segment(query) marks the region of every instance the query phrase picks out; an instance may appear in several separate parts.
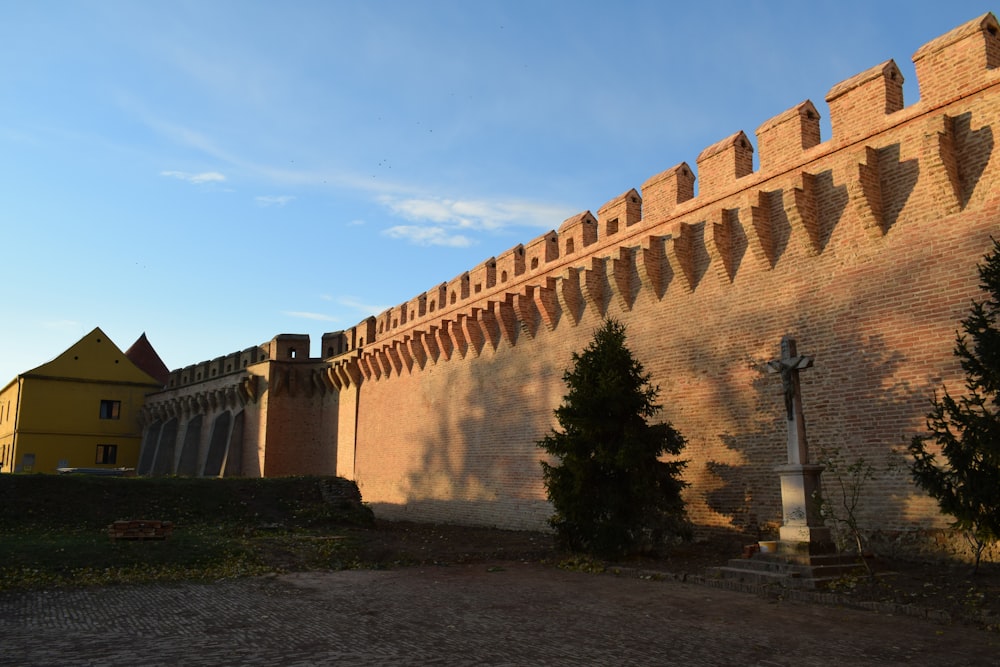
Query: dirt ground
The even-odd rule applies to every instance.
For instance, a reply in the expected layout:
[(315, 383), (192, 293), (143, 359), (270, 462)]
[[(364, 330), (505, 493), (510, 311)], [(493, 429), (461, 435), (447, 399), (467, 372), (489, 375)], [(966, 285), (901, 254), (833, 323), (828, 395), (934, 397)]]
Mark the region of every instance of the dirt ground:
[[(614, 563), (607, 563), (558, 551), (550, 534), (471, 527), (379, 521), (374, 528), (357, 531), (361, 559), (365, 565), (381, 568), (394, 568), (419, 565), (453, 565), (497, 561), (515, 561), (544, 564), (565, 569), (597, 572), (623, 569), (645, 576), (661, 575), (685, 579), (688, 575), (705, 576), (706, 568), (725, 564), (729, 559), (740, 557), (743, 544), (738, 538), (703, 540), (682, 544), (667, 553)], [(946, 613), (951, 620), (1000, 632), (1000, 563), (983, 562), (977, 575), (972, 574), (970, 565), (963, 563), (932, 563), (875, 557), (870, 561), (878, 576), (873, 579), (861, 572), (856, 576), (842, 578), (829, 589), (851, 603), (874, 602), (904, 604)], [(761, 594), (780, 597), (780, 590), (772, 589)]]

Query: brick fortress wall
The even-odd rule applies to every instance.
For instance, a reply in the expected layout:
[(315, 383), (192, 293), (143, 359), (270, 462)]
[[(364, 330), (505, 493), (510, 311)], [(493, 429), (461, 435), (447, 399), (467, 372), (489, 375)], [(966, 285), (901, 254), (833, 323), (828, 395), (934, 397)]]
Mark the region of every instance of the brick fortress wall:
[[(827, 98), (833, 137), (821, 142), (818, 110), (808, 100), (763, 124), (756, 132), (759, 169), (753, 172), (753, 145), (742, 131), (702, 151), (694, 170), (682, 162), (599, 208), (596, 218), (589, 211), (345, 332), (324, 335), (324, 360), (302, 360), (297, 401), (273, 402), (260, 418), (283, 429), (244, 429), (243, 474), (268, 474), (267, 458), (283, 474), (331, 469), (357, 481), (365, 500), (384, 517), (486, 524), (515, 528), (544, 528), (548, 512), (534, 443), (555, 425), (552, 414), (565, 392), (561, 375), (607, 315), (628, 324), (628, 343), (660, 388), (664, 416), (688, 438), (687, 499), (692, 519), (702, 527), (752, 530), (781, 522), (778, 480), (772, 469), (785, 461), (785, 421), (780, 379), (761, 372), (763, 361), (777, 356), (780, 338), (790, 333), (816, 364), (801, 377), (811, 450), (838, 448), (849, 461), (861, 455), (880, 463), (922, 429), (930, 397), (943, 384), (960, 391), (963, 377), (952, 352), (956, 327), (978, 293), (976, 268), (997, 229), (999, 165), (993, 157), (1000, 112), (1000, 38), (996, 19), (989, 13), (927, 44), (914, 55), (921, 101), (906, 107), (899, 68), (890, 60), (831, 88)], [(904, 468), (873, 482), (862, 502), (863, 519), (888, 530), (944, 526), (933, 502), (914, 489)], [(258, 414), (273, 384), (264, 377), (252, 402)]]

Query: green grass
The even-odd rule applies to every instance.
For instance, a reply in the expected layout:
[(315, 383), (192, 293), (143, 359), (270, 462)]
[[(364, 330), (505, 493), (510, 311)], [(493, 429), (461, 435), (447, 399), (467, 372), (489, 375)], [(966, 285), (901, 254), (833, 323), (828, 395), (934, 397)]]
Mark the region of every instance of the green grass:
[[(0, 590), (58, 586), (75, 586), (156, 581), (206, 580), (304, 568), (344, 568), (358, 565), (352, 534), (372, 522), (371, 512), (357, 502), (324, 501), (321, 488), (330, 478), (288, 478), (266, 479), (111, 478), (76, 476), (0, 475)], [(112, 541), (106, 527), (119, 518), (173, 521), (175, 530), (167, 540)]]

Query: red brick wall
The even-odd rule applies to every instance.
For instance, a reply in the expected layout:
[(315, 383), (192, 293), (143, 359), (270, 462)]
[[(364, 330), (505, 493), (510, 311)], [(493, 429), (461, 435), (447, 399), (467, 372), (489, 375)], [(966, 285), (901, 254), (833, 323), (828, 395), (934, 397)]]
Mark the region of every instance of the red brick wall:
[[(685, 164), (649, 180), (640, 196), (651, 204), (644, 218), (588, 245), (543, 256), (537, 268), (520, 264), (519, 250), (499, 256), (495, 286), (463, 292), (462, 276), (450, 282), (444, 304), (439, 286), (407, 303), (436, 302), (434, 313), (378, 317), (381, 329), (355, 359), (335, 363), (355, 373), (339, 393), (358, 392), (358, 419), (354, 445), (353, 472), (365, 499), (383, 516), (541, 528), (547, 513), (535, 444), (554, 424), (552, 413), (565, 391), (561, 379), (573, 352), (584, 348), (605, 313), (627, 322), (630, 346), (660, 387), (664, 414), (688, 438), (687, 498), (692, 518), (701, 526), (743, 528), (780, 522), (778, 479), (772, 469), (785, 461), (785, 429), (779, 378), (760, 373), (762, 362), (777, 355), (781, 336), (791, 333), (816, 365), (801, 376), (811, 449), (840, 448), (850, 460), (859, 455), (880, 463), (922, 429), (930, 398), (943, 382), (959, 390), (962, 376), (951, 352), (959, 321), (978, 292), (975, 267), (997, 231), (999, 166), (993, 157), (1000, 118), (1000, 80), (985, 58), (965, 57), (978, 39), (990, 53), (996, 21), (989, 15), (964, 26), (959, 39), (937, 44), (920, 65), (923, 101), (900, 109), (893, 65), (878, 66), (847, 86), (834, 86), (833, 137), (817, 146), (808, 114), (771, 145), (761, 172), (747, 173), (742, 138), (714, 145), (711, 158), (724, 167), (712, 173), (710, 188), (689, 199), (674, 180), (689, 171)], [(862, 502), (862, 518), (890, 530), (944, 525), (932, 502), (915, 489), (902, 468), (872, 484)], [(940, 94), (933, 82), (948, 82)]]
[(260, 410), (266, 417), (262, 468), (264, 476), (303, 475), (336, 475), (338, 458), (337, 437), (339, 425), (339, 393), (329, 391), (329, 387), (321, 381), (321, 371), (314, 362), (288, 362), (272, 361), (268, 363), (266, 391), (263, 398), (267, 402)]

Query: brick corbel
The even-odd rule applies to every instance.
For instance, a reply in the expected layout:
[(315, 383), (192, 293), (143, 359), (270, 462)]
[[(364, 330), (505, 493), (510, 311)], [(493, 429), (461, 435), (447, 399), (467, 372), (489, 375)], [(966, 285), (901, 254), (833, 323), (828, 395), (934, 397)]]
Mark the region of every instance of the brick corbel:
[(581, 286), (580, 273), (582, 269), (574, 268), (568, 268), (559, 279), (557, 293), (558, 300), (563, 311), (569, 313), (574, 323), (578, 324), (581, 318), (584, 302)]
[(440, 328), (434, 330), (435, 339), (441, 356), (434, 359), (442, 358), (446, 361), (450, 360), (454, 351), (454, 345), (449, 330), (452, 323), (450, 320), (442, 320)]
[(427, 333), (420, 339), (428, 360), (435, 364), (441, 355), (441, 350), (439, 346), (438, 330), (438, 326), (430, 326)]
[(607, 307), (608, 297), (606, 288), (607, 280), (607, 259), (595, 257), (591, 261), (591, 269), (584, 269), (584, 278), (582, 282), (584, 303), (594, 307), (598, 314), (604, 315)]
[(364, 378), (359, 360), (352, 360), (340, 367), (342, 377), (346, 376), (348, 383), (352, 383), (356, 386), (360, 386)]
[(408, 340), (409, 352), (411, 357), (419, 367), (421, 369), (425, 369), (428, 357), (425, 345), (426, 333), (420, 330), (414, 330), (412, 338)]
[(363, 374), (366, 380), (378, 380), (381, 373), (377, 368), (374, 362), (374, 356), (371, 352), (367, 352), (358, 360)]
[(509, 345), (513, 347), (517, 342), (519, 331), (516, 312), (513, 303), (514, 298), (512, 294), (507, 294), (503, 301), (495, 303), (494, 308), (494, 312), (502, 335), (507, 341)]
[(608, 263), (608, 278), (613, 287), (623, 311), (630, 311), (634, 303), (635, 298), (633, 280), (636, 264), (635, 256), (637, 248), (631, 247), (618, 247), (618, 258), (612, 258)]
[(678, 234), (670, 239), (667, 244), (667, 254), (671, 264), (679, 269), (678, 273), (684, 278), (686, 289), (693, 292), (698, 282), (696, 259), (695, 236), (694, 229), (696, 225), (680, 222), (677, 226)]
[(462, 327), (462, 331), (467, 342), (469, 351), (476, 357), (480, 355), (484, 346), (485, 338), (477, 320), (480, 309), (473, 307), (471, 315), (460, 315), (460, 320)]
[(388, 352), (388, 348), (384, 346), (380, 349), (376, 351), (376, 358), (379, 365), (381, 367), (382, 373), (387, 378), (391, 376), (393, 368)]
[(775, 237), (774, 223), (772, 217), (772, 193), (761, 191), (757, 192), (758, 205), (750, 205), (750, 215), (751, 223), (749, 231), (753, 239), (751, 246), (755, 255), (769, 269), (773, 269), (778, 259), (777, 241)]
[(336, 366), (330, 366), (325, 369), (325, 381), (331, 388), (331, 390), (340, 391), (343, 387), (343, 383), (338, 373)]
[(717, 215), (717, 219), (711, 222), (709, 229), (711, 230), (712, 240), (709, 246), (711, 260), (717, 264), (718, 271), (721, 278), (730, 282), (734, 280), (739, 260), (738, 249), (742, 232), (738, 219), (738, 209), (721, 209)]
[(880, 237), (885, 235), (883, 200), (880, 176), (879, 161), (879, 154), (877, 149), (867, 146), (855, 159), (858, 166), (858, 178), (850, 182), (848, 188), (850, 198), (854, 205), (857, 214), (863, 226), (872, 237)]
[(335, 374), (332, 371), (332, 367), (326, 367), (320, 371), (321, 376), (321, 380), (328, 391), (340, 390)]
[(930, 199), (939, 205), (937, 215), (947, 215), (959, 212), (962, 208), (962, 190), (958, 156), (955, 143), (954, 119), (946, 115), (939, 115), (929, 119), (923, 136), (921, 160), (924, 167), (922, 171), (925, 175), (931, 194)]
[(409, 336), (405, 336), (404, 339), (396, 344), (397, 351), (402, 364), (411, 373), (414, 365), (414, 360), (410, 352), (410, 346), (411, 340)]
[(479, 323), (486, 340), (494, 350), (498, 348), (501, 337), (500, 328), (495, 311), (498, 302), (489, 301), (486, 308), (479, 312)]
[(669, 268), (666, 261), (665, 242), (668, 237), (651, 235), (645, 238), (635, 257), (636, 265), (636, 272), (639, 280), (640, 286), (651, 290), (658, 301), (662, 299), (669, 281)]
[(449, 322), (448, 333), (452, 343), (454, 352), (457, 352), (460, 357), (465, 358), (468, 350), (468, 342), (463, 331), (462, 320), (466, 315), (460, 314), (457, 321)]
[(537, 330), (538, 320), (538, 313), (534, 302), (533, 293), (535, 287), (530, 285), (526, 287), (526, 293), (517, 293), (513, 295), (513, 305), (522, 330), (530, 337), (534, 337)]
[(806, 172), (801, 172), (801, 187), (793, 188), (791, 192), (791, 205), (787, 207), (786, 212), (789, 222), (794, 233), (800, 234), (803, 240), (803, 246), (811, 254), (818, 255), (823, 251), (819, 216), (815, 190), (816, 176)]
[(554, 330), (558, 323), (559, 315), (559, 311), (558, 298), (556, 292), (556, 287), (557, 279), (547, 277), (545, 286), (537, 286), (534, 291), (534, 302), (548, 331)]

